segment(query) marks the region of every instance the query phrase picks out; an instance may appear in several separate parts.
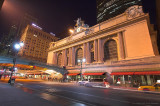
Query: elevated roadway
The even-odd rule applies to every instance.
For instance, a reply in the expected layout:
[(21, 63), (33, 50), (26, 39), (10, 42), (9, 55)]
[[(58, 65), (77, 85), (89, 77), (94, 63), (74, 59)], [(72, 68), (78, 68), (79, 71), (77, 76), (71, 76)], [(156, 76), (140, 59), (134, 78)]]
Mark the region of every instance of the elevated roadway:
[[(37, 68), (38, 71), (38, 69), (49, 70), (53, 70), (57, 72), (62, 74), (63, 76), (67, 71), (63, 68), (58, 66), (45, 63), (43, 63), (35, 61), (29, 60), (25, 58), (20, 57), (16, 57), (16, 62), (16, 66), (19, 68), (23, 68), (30, 69), (32, 68), (33, 70), (33, 66)], [(13, 66), (13, 60), (15, 57), (11, 56), (0, 56), (0, 66)]]

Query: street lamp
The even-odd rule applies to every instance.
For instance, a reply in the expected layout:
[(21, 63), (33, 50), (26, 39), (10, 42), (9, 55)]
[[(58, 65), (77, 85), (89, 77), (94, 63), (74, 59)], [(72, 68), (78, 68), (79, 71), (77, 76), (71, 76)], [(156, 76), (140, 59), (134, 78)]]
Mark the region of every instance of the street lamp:
[(13, 72), (14, 71), (16, 70), (15, 66), (17, 53), (18, 53), (19, 49), (24, 46), (24, 43), (22, 42), (18, 43), (17, 42), (14, 46), (14, 47), (16, 50), (15, 57), (13, 59), (13, 67), (11, 72), (10, 81), (9, 79), (10, 84), (13, 83), (15, 82), (12, 82), (12, 78)]
[(82, 75), (82, 63), (87, 61), (85, 60), (87, 59), (78, 59), (77, 63), (78, 62), (81, 63), (80, 76), (81, 82), (83, 78)]
[(69, 31), (72, 35), (74, 32), (74, 30), (73, 29), (69, 29)]

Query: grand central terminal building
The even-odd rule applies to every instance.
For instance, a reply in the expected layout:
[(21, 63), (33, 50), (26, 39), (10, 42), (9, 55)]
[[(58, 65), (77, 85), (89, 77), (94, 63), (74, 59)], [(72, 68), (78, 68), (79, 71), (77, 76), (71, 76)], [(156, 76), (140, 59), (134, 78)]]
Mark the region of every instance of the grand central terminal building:
[[(79, 17), (73, 31), (71, 35), (61, 40), (54, 42), (50, 43), (50, 47), (48, 52), (48, 56), (47, 63), (52, 64), (58, 65), (66, 68), (67, 72), (66, 73), (68, 77), (72, 80), (80, 80), (80, 74), (82, 73), (84, 79), (95, 79), (112, 78), (112, 82), (115, 84), (131, 84), (150, 85), (154, 83), (160, 79), (160, 58), (159, 53), (157, 47), (157, 33), (154, 29), (153, 25), (150, 22), (149, 14), (144, 13), (141, 6), (136, 5), (129, 8), (122, 14), (107, 20), (94, 26), (90, 27), (86, 24)], [(87, 60), (85, 62), (77, 60), (81, 60), (83, 59)]]

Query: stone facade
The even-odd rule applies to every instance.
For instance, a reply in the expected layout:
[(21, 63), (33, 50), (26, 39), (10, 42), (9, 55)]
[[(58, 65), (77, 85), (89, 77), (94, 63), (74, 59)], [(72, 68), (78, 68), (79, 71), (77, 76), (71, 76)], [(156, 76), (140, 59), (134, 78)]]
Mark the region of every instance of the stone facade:
[[(150, 61), (156, 60), (156, 56), (158, 55), (157, 42), (157, 32), (153, 30), (153, 25), (150, 24), (149, 15), (144, 13), (143, 12), (141, 6), (133, 6), (128, 9), (122, 14), (91, 27), (87, 28), (84, 30), (71, 34), (70, 36), (56, 42), (52, 42), (49, 49), (48, 54), (48, 58), (47, 63), (52, 64), (60, 64), (61, 66), (65, 66), (69, 73), (79, 73), (81, 69), (80, 64), (77, 64), (77, 60), (84, 58), (87, 60), (82, 65), (82, 73), (91, 73), (106, 72), (110, 74), (115, 70), (120, 69), (132, 69), (151, 68), (153, 64), (148, 65), (144, 65), (149, 57)], [(59, 56), (59, 55), (62, 55), (61, 62)], [(67, 57), (67, 52), (69, 54)], [(141, 63), (141, 66), (138, 64)]]

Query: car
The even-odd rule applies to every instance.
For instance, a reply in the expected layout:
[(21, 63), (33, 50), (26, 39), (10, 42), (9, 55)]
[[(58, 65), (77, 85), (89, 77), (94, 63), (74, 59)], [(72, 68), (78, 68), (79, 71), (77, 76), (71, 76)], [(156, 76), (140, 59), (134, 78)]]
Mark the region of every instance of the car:
[(141, 91), (160, 91), (160, 83), (155, 83), (154, 85), (150, 86), (139, 86), (138, 90)]
[(91, 79), (90, 81), (85, 83), (84, 86), (89, 87), (99, 86), (103, 86), (104, 85), (103, 80), (104, 79)]
[(85, 79), (81, 81), (78, 81), (78, 84), (83, 86), (90, 81), (86, 79)]

